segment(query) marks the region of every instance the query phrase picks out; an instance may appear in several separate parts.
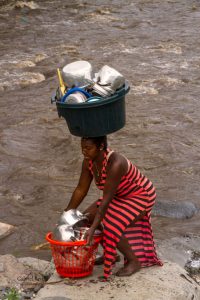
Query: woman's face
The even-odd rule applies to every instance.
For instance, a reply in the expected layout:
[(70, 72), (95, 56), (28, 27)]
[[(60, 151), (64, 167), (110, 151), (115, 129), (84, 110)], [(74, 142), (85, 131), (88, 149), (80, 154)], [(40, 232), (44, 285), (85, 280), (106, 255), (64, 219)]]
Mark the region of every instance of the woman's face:
[(93, 160), (99, 155), (100, 151), (100, 149), (96, 146), (97, 145), (92, 142), (94, 141), (87, 139), (89, 140), (82, 139), (81, 142), (82, 154), (83, 154), (85, 159), (89, 160)]

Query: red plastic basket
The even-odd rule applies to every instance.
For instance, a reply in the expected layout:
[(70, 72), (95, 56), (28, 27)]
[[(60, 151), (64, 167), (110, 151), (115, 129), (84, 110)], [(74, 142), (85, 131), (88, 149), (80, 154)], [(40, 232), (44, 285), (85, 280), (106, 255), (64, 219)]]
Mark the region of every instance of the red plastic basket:
[(53, 258), (57, 273), (62, 277), (70, 277), (75, 278), (80, 277), (84, 277), (92, 274), (97, 251), (99, 243), (102, 239), (102, 236), (94, 236), (94, 242), (92, 245), (86, 246), (86, 241), (65, 242), (57, 241), (52, 239), (52, 232), (46, 234), (46, 239), (50, 244)]

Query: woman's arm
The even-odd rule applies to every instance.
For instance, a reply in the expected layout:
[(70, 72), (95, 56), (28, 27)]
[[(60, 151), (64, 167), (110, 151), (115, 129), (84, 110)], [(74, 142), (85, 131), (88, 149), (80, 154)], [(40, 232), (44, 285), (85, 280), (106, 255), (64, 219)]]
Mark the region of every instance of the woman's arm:
[(87, 194), (92, 181), (93, 177), (89, 169), (89, 162), (84, 159), (82, 166), (82, 169), (80, 177), (78, 184), (73, 193), (69, 203), (65, 210), (66, 211), (70, 209), (76, 209), (81, 203)]
[(91, 226), (86, 235), (88, 242), (89, 243), (90, 243), (95, 230), (99, 225), (104, 217), (107, 209), (110, 202), (113, 198), (116, 192), (118, 186), (122, 177), (126, 174), (128, 166), (127, 162), (125, 158), (115, 153), (111, 157), (107, 166), (107, 176), (106, 181), (104, 186), (103, 197), (101, 204), (98, 209), (92, 225)]

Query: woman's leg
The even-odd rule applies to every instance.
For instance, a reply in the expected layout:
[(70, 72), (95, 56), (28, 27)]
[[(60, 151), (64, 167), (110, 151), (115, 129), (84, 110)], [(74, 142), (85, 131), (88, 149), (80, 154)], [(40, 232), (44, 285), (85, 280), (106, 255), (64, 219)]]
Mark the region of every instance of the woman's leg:
[[(123, 235), (122, 236), (118, 244), (117, 243), (117, 248), (124, 256), (127, 262), (124, 267), (119, 270), (116, 274), (118, 276), (129, 276), (138, 271), (141, 267), (140, 263), (138, 259), (132, 250), (127, 238)], [(146, 213), (146, 211), (144, 211), (135, 219), (134, 219), (130, 226), (132, 226), (143, 217)]]
[(141, 268), (140, 263), (138, 259), (133, 252), (128, 242), (127, 238), (125, 238), (122, 234), (122, 236), (118, 244), (117, 245), (117, 249), (123, 254), (127, 261), (126, 265), (118, 271), (115, 275), (120, 276), (129, 276), (136, 272)]

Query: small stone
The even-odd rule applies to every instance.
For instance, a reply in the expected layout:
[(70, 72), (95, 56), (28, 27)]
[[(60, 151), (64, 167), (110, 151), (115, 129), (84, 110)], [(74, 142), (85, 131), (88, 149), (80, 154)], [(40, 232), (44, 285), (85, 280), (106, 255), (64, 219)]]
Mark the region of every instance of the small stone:
[(12, 226), (12, 225), (0, 222), (0, 239), (3, 238), (8, 235), (14, 231), (14, 226)]

